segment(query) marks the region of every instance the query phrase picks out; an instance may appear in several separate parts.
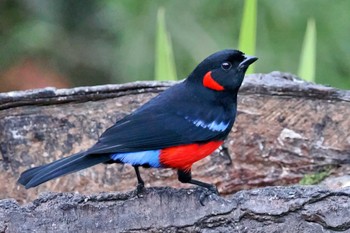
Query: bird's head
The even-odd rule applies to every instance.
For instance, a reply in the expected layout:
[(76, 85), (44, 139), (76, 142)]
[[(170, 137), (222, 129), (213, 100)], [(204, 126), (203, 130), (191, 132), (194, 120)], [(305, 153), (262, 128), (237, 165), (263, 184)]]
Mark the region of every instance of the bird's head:
[(221, 91), (237, 92), (241, 85), (246, 71), (249, 66), (250, 65), (255, 62), (259, 58), (252, 56), (248, 56), (240, 51), (236, 50), (222, 50), (211, 55), (201, 62), (195, 69), (191, 74), (188, 79), (190, 82), (194, 82), (199, 83), (206, 88), (216, 91), (223, 92)]

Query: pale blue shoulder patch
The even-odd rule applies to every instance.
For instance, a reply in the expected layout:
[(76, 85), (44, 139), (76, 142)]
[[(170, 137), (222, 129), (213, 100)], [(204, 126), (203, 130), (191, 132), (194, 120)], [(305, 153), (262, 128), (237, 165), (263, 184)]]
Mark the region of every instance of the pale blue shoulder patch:
[(140, 166), (148, 164), (150, 167), (154, 167), (156, 168), (161, 167), (161, 165), (159, 159), (160, 150), (150, 150), (146, 151), (134, 152), (118, 153), (114, 154), (111, 155), (111, 159), (116, 161), (118, 160), (122, 162), (123, 163), (127, 163), (133, 165), (140, 165)]
[(213, 131), (223, 132), (224, 131), (228, 128), (230, 122), (219, 122), (215, 121), (211, 122), (208, 123), (201, 120), (193, 120), (188, 117), (186, 117), (186, 119), (198, 127), (206, 128), (209, 129)]

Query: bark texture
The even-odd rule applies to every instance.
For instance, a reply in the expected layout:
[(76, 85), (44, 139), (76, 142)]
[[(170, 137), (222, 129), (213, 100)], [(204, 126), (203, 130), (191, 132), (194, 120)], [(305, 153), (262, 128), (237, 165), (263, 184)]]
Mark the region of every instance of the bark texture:
[(200, 205), (198, 198), (202, 191), (198, 189), (190, 190), (191, 189), (154, 188), (148, 189), (141, 198), (129, 193), (109, 193), (89, 195), (66, 193), (44, 193), (32, 203), (20, 207), (17, 202), (9, 199), (0, 201), (0, 232), (8, 233), (21, 232), (156, 232), (224, 232), (232, 233), (237, 232), (255, 233), (288, 232), (292, 233), (301, 232), (305, 233), (326, 232), (350, 232), (350, 188), (336, 191), (331, 191), (316, 187), (294, 186), (296, 187), (272, 187), (246, 191), (241, 191), (225, 199), (214, 195), (209, 196), (205, 202), (205, 206)]
[[(226, 143), (232, 162), (217, 152), (194, 165), (193, 176), (197, 179), (217, 185), (221, 194), (230, 194), (242, 189), (271, 185), (281, 185), (297, 183), (305, 173), (315, 172), (326, 169), (334, 173), (340, 172), (349, 173), (350, 137), (350, 92), (303, 82), (289, 74), (274, 72), (269, 74), (257, 74), (247, 76), (239, 95), (238, 116), (234, 127)], [(133, 169), (128, 166), (114, 165), (98, 165), (92, 168), (51, 181), (28, 191), (15, 183), (21, 172), (31, 167), (43, 164), (88, 148), (93, 144), (101, 133), (115, 122), (173, 83), (145, 82), (137, 82), (121, 85), (108, 85), (104, 86), (56, 90), (51, 88), (22, 92), (15, 92), (0, 94), (0, 188), (0, 199), (11, 197), (21, 202), (32, 200), (42, 191), (93, 193), (104, 191), (127, 191), (135, 188), (136, 180)], [(157, 170), (152, 169), (146, 170), (140, 169), (147, 186), (191, 187), (178, 183), (175, 171), (169, 169)]]

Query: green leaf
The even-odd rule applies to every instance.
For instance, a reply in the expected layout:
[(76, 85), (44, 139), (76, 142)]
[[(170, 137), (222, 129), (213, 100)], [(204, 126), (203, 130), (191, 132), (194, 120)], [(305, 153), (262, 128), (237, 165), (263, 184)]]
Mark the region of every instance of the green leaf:
[[(240, 31), (238, 48), (243, 52), (249, 55), (254, 55), (255, 53), (256, 42), (257, 12), (257, 1), (255, 0), (246, 0), (244, 1), (244, 5), (243, 16)], [(253, 73), (254, 71), (254, 66), (250, 66), (247, 72), (245, 73)]]
[(157, 16), (157, 30), (156, 41), (155, 64), (155, 79), (160, 81), (169, 80), (176, 80), (177, 78), (174, 58), (172, 49), (171, 40), (170, 36), (166, 29), (165, 16), (165, 12), (164, 8), (159, 8)]
[(300, 57), (300, 61), (298, 75), (300, 77), (307, 81), (311, 82), (315, 82), (316, 62), (316, 28), (315, 21), (313, 18), (309, 18), (311, 19), (308, 19), (307, 26), (305, 34), (301, 53)]

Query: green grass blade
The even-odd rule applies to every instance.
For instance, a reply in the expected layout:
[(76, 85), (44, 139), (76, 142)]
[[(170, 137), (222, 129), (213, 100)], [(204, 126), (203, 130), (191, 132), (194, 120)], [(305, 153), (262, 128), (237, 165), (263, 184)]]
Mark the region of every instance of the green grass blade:
[[(238, 47), (241, 51), (249, 55), (255, 55), (256, 39), (257, 15), (257, 1), (255, 0), (245, 0), (244, 2), (244, 6), (242, 22), (240, 30), (239, 40)], [(247, 72), (248, 73), (253, 73), (254, 71), (254, 66), (250, 66)]]
[(309, 18), (311, 19), (308, 19), (307, 26), (305, 34), (301, 53), (300, 57), (300, 61), (298, 75), (300, 77), (307, 81), (311, 82), (315, 82), (316, 64), (316, 28), (315, 21), (313, 18)]
[(166, 29), (165, 16), (165, 12), (164, 8), (159, 8), (157, 16), (157, 28), (156, 41), (155, 64), (155, 79), (160, 81), (169, 80), (176, 80), (177, 78), (174, 58), (173, 53), (170, 36)]

